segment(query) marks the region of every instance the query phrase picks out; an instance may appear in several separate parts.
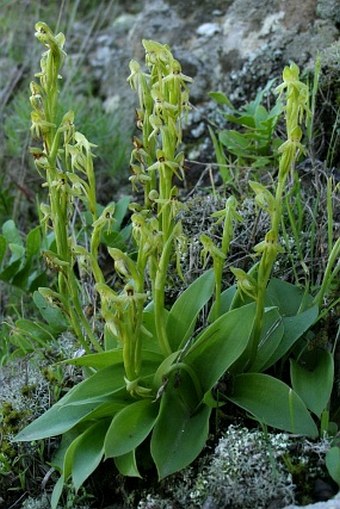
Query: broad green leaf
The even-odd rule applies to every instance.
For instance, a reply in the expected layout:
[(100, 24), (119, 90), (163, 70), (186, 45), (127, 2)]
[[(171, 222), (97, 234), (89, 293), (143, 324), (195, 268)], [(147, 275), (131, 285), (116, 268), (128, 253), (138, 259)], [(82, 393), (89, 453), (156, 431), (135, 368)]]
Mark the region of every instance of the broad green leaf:
[(262, 105), (258, 105), (256, 109), (255, 118), (256, 123), (256, 127), (258, 126), (268, 118), (268, 112), (264, 106)]
[(233, 115), (227, 114), (229, 115), (226, 115), (227, 120), (238, 125), (249, 127), (252, 129), (256, 128), (255, 127), (255, 120), (253, 116), (247, 115), (243, 115), (239, 116)]
[(10, 280), (14, 277), (18, 270), (20, 270), (22, 263), (22, 259), (20, 258), (13, 262), (14, 263), (9, 263), (0, 274), (0, 279), (7, 282), (8, 281), (12, 281)]
[(182, 346), (192, 333), (199, 313), (203, 306), (208, 302), (212, 295), (215, 283), (213, 270), (209, 270), (202, 275), (197, 279), (179, 296), (169, 312), (166, 325), (166, 329), (172, 351), (176, 351)]
[(294, 316), (283, 317), (284, 334), (280, 343), (270, 359), (262, 369), (267, 369), (274, 364), (286, 354), (294, 344), (315, 322), (318, 316), (318, 306), (314, 304), (314, 306), (299, 314)]
[(135, 451), (133, 450), (126, 454), (114, 458), (114, 461), (117, 468), (122, 475), (132, 477), (137, 477), (141, 478), (142, 477), (139, 472), (137, 467), (135, 455)]
[(19, 231), (16, 226), (13, 220), (8, 220), (3, 224), (2, 229), (3, 235), (5, 238), (8, 244), (14, 244), (19, 246), (23, 246), (23, 241)]
[(272, 278), (269, 283), (266, 293), (266, 298), (270, 300), (270, 305), (277, 306), (279, 311), (282, 316), (293, 316), (306, 309), (312, 306), (313, 300), (312, 296), (305, 293), (301, 288), (280, 279)]
[(14, 441), (32, 441), (59, 435), (69, 430), (78, 423), (82, 421), (86, 416), (90, 415), (93, 410), (98, 406), (98, 402), (94, 400), (93, 402), (77, 406), (62, 407), (56, 404), (17, 434)]
[(40, 226), (38, 226), (30, 231), (27, 236), (26, 241), (26, 257), (29, 259), (38, 254), (40, 249), (41, 243), (41, 237)]
[(224, 130), (219, 133), (219, 139), (221, 143), (227, 147), (229, 151), (230, 151), (236, 155), (241, 155), (243, 151), (248, 149), (250, 145), (249, 139), (242, 134), (237, 131), (231, 130)]
[(109, 366), (116, 364), (121, 364), (123, 361), (123, 350), (109, 350), (104, 352), (99, 352), (91, 354), (83, 355), (80, 357), (73, 358), (63, 361), (63, 363), (71, 364), (77, 366), (84, 366), (91, 367), (97, 370), (103, 369)]
[[(62, 362), (69, 364), (80, 366), (86, 366), (91, 367), (97, 369), (102, 369), (108, 366), (119, 363), (123, 362), (123, 353), (122, 349), (113, 349), (107, 351), (84, 355), (80, 357), (69, 359)], [(162, 361), (164, 357), (154, 352), (143, 351), (143, 360), (150, 362), (155, 364), (155, 369)]]
[(225, 105), (229, 107), (229, 108), (233, 110), (234, 108), (231, 102), (225, 94), (221, 92), (209, 92), (209, 97), (214, 100), (217, 104)]
[(9, 261), (10, 264), (12, 264), (18, 260), (20, 260), (22, 265), (23, 265), (25, 257), (25, 249), (22, 245), (13, 243), (9, 243), (8, 246), (11, 252), (11, 257)]
[(131, 196), (125, 195), (116, 203), (114, 214), (115, 222), (112, 229), (116, 231), (120, 229), (124, 218), (128, 211), (128, 207), (131, 200)]
[(140, 445), (149, 434), (153, 427), (157, 417), (159, 408), (158, 404), (148, 399), (143, 399), (127, 406), (115, 415), (106, 434), (104, 446), (105, 454), (106, 458), (114, 457), (127, 454), (135, 449)]
[(265, 312), (264, 319), (264, 323), (262, 332), (258, 347), (258, 350), (254, 361), (247, 371), (252, 372), (260, 372), (267, 362), (272, 356), (282, 339), (284, 332), (284, 327), (282, 318), (276, 308), (271, 308)]
[(238, 359), (245, 349), (248, 343), (252, 330), (255, 313), (255, 304), (250, 304), (240, 308), (227, 312), (206, 328), (189, 349), (183, 360), (192, 367), (198, 375), (204, 392), (210, 390), (227, 369)]
[(291, 381), (294, 389), (304, 402), (309, 410), (316, 414), (320, 418), (323, 411), (326, 407), (330, 398), (334, 381), (334, 359), (330, 352), (324, 351), (317, 351), (316, 365), (312, 371), (291, 359)]
[(65, 452), (63, 458), (63, 465), (62, 469), (63, 477), (66, 479), (68, 479), (72, 472), (73, 464), (73, 459), (75, 451), (81, 439), (82, 435), (80, 434), (70, 443)]
[[(16, 437), (16, 441), (26, 441), (40, 439), (58, 435), (66, 432), (93, 412), (103, 403), (107, 402), (109, 397), (125, 388), (124, 376), (125, 372), (122, 364), (109, 367), (99, 371), (73, 388), (62, 398), (46, 412), (21, 431)], [(121, 409), (120, 403), (118, 406), (117, 410)]]
[(78, 490), (83, 483), (94, 471), (99, 465), (104, 453), (103, 445), (106, 432), (110, 421), (106, 419), (95, 423), (90, 427), (80, 436), (73, 454), (72, 473), (73, 482), (76, 490)]
[(11, 282), (13, 285), (24, 290), (28, 289), (27, 288), (27, 284), (28, 278), (32, 269), (31, 267), (31, 263), (29, 260), (14, 276)]
[(340, 486), (340, 448), (337, 446), (333, 446), (327, 451), (325, 459), (327, 468), (330, 475), (335, 482)]
[(86, 416), (86, 419), (93, 420), (101, 419), (107, 417), (112, 418), (115, 414), (121, 410), (126, 407), (126, 405), (133, 402), (133, 399), (126, 395), (126, 391), (124, 390), (120, 393), (115, 393), (110, 400), (98, 404), (92, 412)]
[(64, 478), (62, 475), (58, 480), (53, 489), (51, 497), (51, 509), (57, 509), (60, 498), (63, 490), (64, 484)]
[(60, 406), (66, 404), (75, 403), (77, 404), (83, 400), (86, 400), (90, 398), (103, 398), (119, 391), (123, 388), (125, 388), (124, 378), (125, 374), (123, 363), (119, 364), (115, 364), (102, 369), (97, 372), (73, 388), (60, 400), (55, 404)]
[[(208, 436), (209, 424), (209, 420), (211, 409), (205, 405), (201, 405), (193, 412), (191, 407), (187, 403), (187, 390), (184, 390), (184, 385), (188, 385), (185, 389), (190, 389), (190, 381), (185, 373), (181, 372), (179, 382), (175, 374), (169, 381), (161, 400), (161, 404), (160, 413), (153, 432), (151, 442), (151, 453), (157, 468), (159, 479), (163, 478), (182, 469), (188, 465), (196, 458), (203, 448)], [(193, 400), (195, 400), (195, 393), (193, 393)]]
[(129, 225), (119, 232), (113, 231), (110, 232), (104, 231), (101, 236), (101, 240), (106, 246), (110, 247), (114, 247), (122, 250), (126, 250), (126, 242), (128, 239), (130, 235), (130, 225)]
[(252, 373), (245, 373), (235, 377), (233, 394), (227, 398), (234, 403), (255, 416), (259, 422), (275, 428), (296, 434), (301, 434), (313, 437), (318, 437), (318, 430), (305, 405), (299, 396), (288, 386), (281, 381), (266, 374)]
[(37, 290), (38, 290), (39, 287), (46, 287), (48, 284), (48, 280), (47, 275), (45, 272), (41, 273), (34, 271), (29, 276), (27, 285), (28, 287), (28, 291), (32, 293)]

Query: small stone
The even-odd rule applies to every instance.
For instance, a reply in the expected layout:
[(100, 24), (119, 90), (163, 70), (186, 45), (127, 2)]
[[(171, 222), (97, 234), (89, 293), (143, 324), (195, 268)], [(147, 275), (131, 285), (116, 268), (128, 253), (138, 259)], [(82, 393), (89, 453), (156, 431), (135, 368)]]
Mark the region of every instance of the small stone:
[(204, 23), (197, 28), (196, 33), (196, 34), (200, 36), (209, 38), (218, 33), (221, 31), (220, 26), (216, 23)]

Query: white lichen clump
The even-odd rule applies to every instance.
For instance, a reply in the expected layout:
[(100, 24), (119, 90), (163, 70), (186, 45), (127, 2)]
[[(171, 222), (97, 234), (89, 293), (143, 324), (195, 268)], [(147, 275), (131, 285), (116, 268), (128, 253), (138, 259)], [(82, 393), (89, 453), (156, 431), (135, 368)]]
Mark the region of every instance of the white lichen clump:
[(217, 509), (229, 508), (240, 509), (255, 508), (259, 509), (268, 507), (274, 500), (279, 508), (294, 501), (294, 487), (291, 475), (288, 471), (283, 460), (284, 455), (288, 453), (291, 445), (291, 440), (288, 434), (266, 434), (259, 430), (252, 431), (235, 426), (230, 426), (215, 448), (214, 454), (202, 461), (195, 479), (193, 468), (186, 469), (180, 476), (174, 476), (173, 481), (169, 480), (163, 483), (162, 491), (166, 497), (149, 494), (139, 502), (138, 509), (173, 509), (178, 508), (195, 509), (202, 508)]
[(254, 431), (250, 432), (245, 428), (230, 426), (224, 437), (221, 438), (216, 448), (212, 460), (203, 471), (198, 474), (194, 490), (190, 492), (190, 497), (195, 507), (200, 507), (209, 496), (214, 502), (216, 507), (253, 508), (255, 505), (258, 509), (267, 507), (274, 499), (285, 504), (294, 501), (294, 488), (291, 476), (285, 468), (282, 459), (283, 455), (288, 452), (290, 443), (289, 436), (285, 434), (265, 434), (261, 431)]

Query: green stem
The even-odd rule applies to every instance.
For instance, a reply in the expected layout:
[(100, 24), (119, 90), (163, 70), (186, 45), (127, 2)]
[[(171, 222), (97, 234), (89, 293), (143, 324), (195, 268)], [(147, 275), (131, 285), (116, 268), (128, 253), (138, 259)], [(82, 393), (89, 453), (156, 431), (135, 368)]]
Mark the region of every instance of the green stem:
[[(271, 275), (272, 269), (276, 259), (278, 250), (272, 250), (265, 248), (260, 261), (257, 280), (257, 289), (256, 310), (252, 334), (252, 338), (250, 342), (249, 353), (249, 366), (255, 359), (263, 328), (263, 324), (265, 305), (265, 296), (268, 283)], [(277, 186), (275, 196), (275, 206), (271, 216), (271, 241), (274, 247), (278, 245), (280, 224), (282, 217), (282, 202), (285, 184), (287, 176), (296, 156), (296, 151), (290, 151), (290, 157), (283, 157), (280, 162), (280, 167)]]
[(171, 355), (172, 351), (168, 339), (166, 331), (165, 309), (164, 302), (164, 292), (166, 280), (167, 270), (171, 253), (173, 236), (173, 232), (165, 244), (163, 250), (159, 263), (153, 287), (153, 291), (155, 315), (155, 324), (158, 341), (161, 349), (165, 356)]
[(321, 307), (322, 302), (327, 291), (332, 281), (337, 274), (340, 270), (340, 264), (337, 265), (332, 273), (333, 265), (339, 260), (340, 252), (340, 238), (338, 238), (334, 245), (330, 254), (328, 260), (324, 275), (320, 289), (318, 293), (314, 299), (314, 303)]
[(219, 259), (215, 259), (214, 262), (215, 287), (215, 299), (214, 308), (213, 321), (217, 319), (220, 315), (221, 305), (222, 280), (223, 270), (223, 263), (224, 262)]

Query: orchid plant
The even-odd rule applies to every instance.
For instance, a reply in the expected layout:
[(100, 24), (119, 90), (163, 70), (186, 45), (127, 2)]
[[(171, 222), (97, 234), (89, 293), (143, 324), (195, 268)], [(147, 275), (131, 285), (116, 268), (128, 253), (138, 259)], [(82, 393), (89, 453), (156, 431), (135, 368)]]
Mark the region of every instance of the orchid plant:
[[(315, 365), (312, 378), (296, 359), (291, 361), (291, 386), (265, 372), (289, 354), (296, 344), (301, 355), (300, 338), (317, 320), (319, 299), (304, 294), (293, 285), (270, 277), (273, 266), (280, 251), (279, 233), (286, 182), (298, 153), (303, 151), (301, 124), (308, 110), (308, 91), (299, 78), (299, 69), (293, 64), (283, 70), (283, 83), (277, 88), (285, 104), (287, 140), (280, 148), (279, 174), (274, 194), (257, 182), (250, 182), (257, 203), (270, 216), (271, 226), (264, 240), (255, 249), (260, 259), (248, 273), (234, 268), (237, 284), (223, 291), (223, 268), (233, 237), (234, 223), (240, 220), (235, 197), (229, 196), (224, 209), (214, 215), (223, 225), (222, 244), (217, 246), (207, 235), (202, 237), (203, 257), (212, 256), (213, 268), (206, 271), (168, 306), (165, 297), (169, 265), (174, 262), (181, 277), (180, 259), (186, 243), (178, 213), (185, 205), (179, 202), (174, 177), (183, 178), (182, 122), (189, 108), (189, 79), (167, 46), (144, 39), (145, 67), (132, 60), (128, 81), (138, 97), (137, 120), (140, 136), (135, 137), (131, 156), (132, 186), (143, 189), (143, 203), (133, 203), (131, 221), (136, 250), (134, 255), (110, 245), (107, 249), (121, 284), (115, 287), (106, 281), (98, 260), (98, 251), (104, 232), (113, 227), (115, 204), (109, 204), (99, 215), (96, 203), (92, 144), (74, 126), (74, 114), (68, 111), (58, 122), (57, 104), (61, 65), (65, 57), (63, 34), (55, 35), (45, 23), (36, 24), (36, 37), (47, 49), (42, 58), (38, 82), (31, 84), (32, 132), (41, 142), (41, 147), (31, 150), (49, 193), (49, 203), (42, 206), (42, 223), (55, 231), (55, 247), (44, 254), (58, 275), (58, 291), (39, 289), (42, 295), (60, 309), (86, 353), (67, 362), (84, 368), (84, 380), (75, 386), (51, 408), (17, 435), (16, 440), (29, 441), (63, 434), (60, 449), (52, 465), (61, 473), (52, 495), (51, 504), (56, 509), (65, 483), (71, 479), (77, 490), (103, 460), (112, 457), (117, 468), (124, 476), (141, 476), (137, 459), (139, 448), (147, 442), (160, 479), (185, 467), (197, 457), (207, 441), (211, 412), (227, 402), (238, 405), (265, 425), (314, 437), (318, 435), (317, 421), (323, 418), (324, 425), (333, 382), (333, 356), (324, 350)], [(101, 327), (98, 331), (85, 315), (82, 288), (73, 270), (76, 263), (92, 277), (94, 290), (100, 298)], [(80, 202), (92, 215), (92, 229), (88, 245), (82, 245), (72, 234), (70, 223), (76, 201)], [(230, 387), (216, 399), (216, 384), (228, 372), (232, 380)], [(200, 312), (210, 304), (209, 318), (198, 331)], [(322, 378), (323, 393), (318, 390)]]

